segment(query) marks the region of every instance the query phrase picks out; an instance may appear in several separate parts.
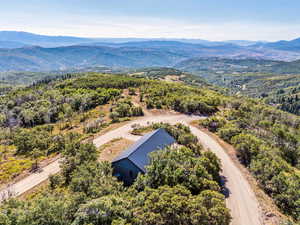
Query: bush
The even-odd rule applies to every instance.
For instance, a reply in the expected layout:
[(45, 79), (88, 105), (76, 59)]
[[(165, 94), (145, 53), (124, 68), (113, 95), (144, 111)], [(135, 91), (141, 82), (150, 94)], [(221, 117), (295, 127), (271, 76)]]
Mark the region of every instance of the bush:
[(233, 125), (233, 126), (228, 125), (224, 127), (223, 127), (218, 130), (218, 134), (221, 138), (230, 143), (231, 143), (231, 141), (232, 137), (233, 137), (239, 134), (240, 132), (241, 134), (241, 130)]
[[(164, 225), (185, 224), (189, 224), (194, 225), (198, 224), (205, 225), (228, 225), (231, 219), (229, 211), (226, 207), (224, 201), (224, 196), (214, 191), (203, 191), (200, 195), (194, 196), (186, 189), (180, 185), (172, 187), (164, 186), (154, 189), (146, 188), (144, 192), (139, 193), (136, 199), (137, 205), (135, 209), (136, 215), (135, 213), (134, 224)], [(209, 212), (215, 212), (212, 214)]]
[[(216, 164), (214, 167), (210, 167), (211, 171), (207, 171), (205, 160), (209, 160), (204, 156), (199, 157), (193, 153), (193, 151), (185, 147), (170, 148), (169, 148), (151, 153), (151, 157), (150, 164), (147, 168), (147, 174), (139, 176), (136, 186), (139, 189), (148, 186), (152, 188), (157, 188), (164, 185), (173, 186), (180, 184), (184, 186), (194, 194), (197, 194), (204, 190), (212, 190), (219, 191), (218, 180), (214, 180), (212, 174), (219, 174), (220, 170), (220, 166), (218, 161), (212, 162)], [(215, 168), (215, 171), (212, 171), (212, 168)]]
[(133, 212), (131, 211), (130, 204), (128, 204), (128, 200), (118, 196), (112, 195), (108, 195), (91, 201), (81, 206), (75, 215), (75, 219), (72, 225), (83, 225), (87, 224), (100, 225), (121, 224), (116, 222), (127, 221), (133, 218)]
[(143, 116), (144, 114), (142, 108), (138, 106), (136, 108), (133, 104), (130, 99), (121, 99), (116, 102), (116, 103), (111, 109), (110, 118), (114, 121), (112, 122), (116, 122), (121, 118), (137, 116)]
[(237, 151), (238, 155), (242, 162), (244, 164), (247, 166), (250, 164), (252, 159), (256, 157), (260, 150), (262, 143), (259, 139), (252, 135), (248, 134), (242, 134), (244, 133), (237, 135), (232, 138), (231, 141)]
[(127, 89), (129, 90), (129, 95), (136, 95), (136, 91), (135, 88), (131, 88)]

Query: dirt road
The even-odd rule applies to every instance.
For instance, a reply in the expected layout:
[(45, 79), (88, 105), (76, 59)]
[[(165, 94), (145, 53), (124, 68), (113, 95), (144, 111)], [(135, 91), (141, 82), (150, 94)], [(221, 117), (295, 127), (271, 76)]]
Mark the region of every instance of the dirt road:
[(171, 115), (151, 116), (142, 117), (127, 124), (117, 129), (111, 131), (99, 137), (94, 139), (93, 143), (94, 143), (96, 147), (98, 147), (110, 141), (115, 138), (124, 138), (135, 141), (139, 139), (141, 137), (139, 136), (132, 135), (129, 133), (132, 129), (132, 125), (137, 124), (141, 125), (143, 126), (148, 124), (160, 122), (177, 123), (183, 121), (187, 123), (194, 120), (199, 119), (200, 119), (200, 117), (194, 116), (188, 116), (179, 114), (175, 115), (173, 114), (169, 114)]
[(16, 183), (9, 186), (5, 189), (1, 191), (0, 192), (0, 202), (10, 196), (18, 196), (28, 191), (37, 185), (48, 179), (50, 175), (58, 173), (60, 170), (59, 164), (59, 160), (57, 160), (44, 167), (41, 172), (34, 173), (28, 176), (21, 180)]
[(205, 148), (209, 149), (216, 154), (219, 159), (221, 159), (222, 167), (222, 175), (226, 181), (225, 185), (228, 192), (228, 195), (226, 199), (226, 203), (227, 207), (231, 210), (231, 214), (233, 218), (232, 225), (257, 225), (262, 224), (261, 219), (261, 213), (259, 209), (259, 205), (255, 195), (250, 186), (248, 182), (242, 174), (238, 168), (233, 162), (224, 150), (214, 139), (205, 133), (194, 127), (190, 127), (193, 134), (197, 136), (201, 143)]
[[(228, 190), (228, 196), (226, 200), (227, 207), (231, 210), (231, 214), (233, 218), (232, 225), (261, 225), (259, 205), (257, 200), (249, 184), (240, 171), (229, 157), (221, 146), (212, 138), (195, 127), (190, 126), (192, 132), (197, 136), (204, 147), (208, 148), (216, 154), (221, 159), (223, 171), (222, 174), (226, 180), (226, 187)], [(139, 139), (139, 136), (135, 136), (128, 133), (132, 130), (131, 126), (134, 124), (146, 125), (153, 122), (166, 122), (174, 124), (179, 122), (187, 124), (196, 119), (201, 119), (200, 117), (183, 115), (179, 115), (169, 114), (171, 115), (151, 116), (147, 116), (128, 123), (121, 127), (111, 131), (94, 139), (93, 143), (98, 147), (116, 138), (120, 138), (121, 137), (135, 141)], [(48, 178), (48, 175), (59, 172), (59, 162), (55, 161), (43, 169), (42, 173), (33, 174), (18, 182), (10, 186), (9, 189), (2, 190), (0, 193), (0, 199), (8, 190), (17, 196), (29, 190)]]

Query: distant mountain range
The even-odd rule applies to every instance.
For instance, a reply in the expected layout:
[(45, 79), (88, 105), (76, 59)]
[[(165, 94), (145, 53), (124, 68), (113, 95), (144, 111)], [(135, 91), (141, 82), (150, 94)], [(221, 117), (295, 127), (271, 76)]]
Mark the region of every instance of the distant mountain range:
[[(150, 41), (148, 42), (132, 42), (121, 44), (110, 44), (98, 46), (83, 45), (62, 47), (48, 48), (37, 47), (33, 46), (13, 49), (0, 49), (0, 71), (45, 71), (60, 70), (79, 69), (87, 67), (105, 66), (112, 67), (124, 67), (131, 68), (157, 66), (173, 66), (184, 60), (200, 57), (214, 57), (239, 58), (246, 58), (251, 57), (253, 58), (286, 59), (289, 55), (280, 51), (270, 51), (250, 49), (231, 44), (209, 47), (201, 45), (170, 41)], [(300, 54), (293, 53), (299, 58)]]
[(258, 44), (260, 43), (254, 44), (256, 45), (274, 49), (287, 51), (291, 51), (300, 52), (300, 38), (289, 41), (281, 41), (270, 43)]
[(84, 38), (68, 36), (51, 36), (35, 34), (26, 32), (12, 31), (0, 31), (0, 48), (17, 48), (26, 46), (30, 45), (44, 47), (58, 47), (65, 46), (86, 44), (88, 43), (92, 45), (97, 42), (110, 43), (119, 43), (134, 42), (157, 41), (172, 41), (188, 43), (195, 44), (201, 44), (206, 46), (210, 46), (221, 45), (228, 43), (244, 46), (246, 46), (263, 43), (265, 42), (259, 42), (239, 40), (235, 40), (222, 42), (217, 42), (199, 39), (184, 39), (172, 38), (168, 39), (164, 38)]
[(233, 59), (259, 59), (289, 61), (300, 59), (300, 39), (289, 41), (281, 41), (272, 43), (244, 41), (212, 42), (204, 40), (188, 39), (156, 39), (118, 38), (83, 38), (63, 36), (52, 36), (38, 35), (24, 32), (6, 31), (0, 32), (0, 71), (58, 71), (74, 69), (80, 69), (88, 67), (97, 67), (101, 66), (110, 67), (123, 67), (132, 68), (158, 66), (174, 66), (189, 60), (196, 60), (200, 58), (206, 58), (213, 57)]
[(32, 45), (36, 46), (51, 47), (65, 46), (84, 43), (92, 42), (93, 40), (86, 38), (71, 37), (65, 36), (52, 36), (40, 35), (31, 33), (14, 31), (0, 31), (0, 47), (3, 48), (11, 48), (10, 46), (6, 46), (5, 47), (4, 42), (8, 42), (8, 44), (11, 42), (15, 43), (18, 47), (22, 47)]
[(119, 43), (136, 42), (159, 41), (171, 41), (187, 43), (194, 44), (199, 44), (207, 46), (215, 46), (228, 44), (232, 44), (240, 46), (262, 47), (266, 47), (278, 49), (283, 50), (290, 50), (294, 51), (294, 48), (300, 48), (300, 38), (295, 40), (287, 41), (282, 40), (277, 42), (256, 41), (240, 40), (216, 41), (212, 41), (200, 39), (169, 38), (87, 38), (68, 36), (56, 36), (42, 35), (19, 31), (0, 31), (0, 48), (17, 48), (32, 45), (30, 46), (51, 47), (56, 47), (87, 44), (93, 45), (95, 43)]

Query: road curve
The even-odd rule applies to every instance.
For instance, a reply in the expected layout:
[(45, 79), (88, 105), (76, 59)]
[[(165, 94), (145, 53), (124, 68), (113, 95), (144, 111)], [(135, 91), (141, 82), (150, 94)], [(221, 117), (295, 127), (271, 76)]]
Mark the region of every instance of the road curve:
[(94, 139), (93, 142), (94, 143), (96, 147), (98, 147), (110, 141), (115, 138), (124, 138), (135, 141), (139, 139), (139, 136), (132, 135), (129, 133), (132, 129), (132, 125), (137, 124), (144, 126), (148, 124), (161, 122), (165, 122), (173, 124), (175, 123), (182, 122), (188, 123), (189, 122), (198, 119), (202, 118), (201, 117), (195, 116), (188, 116), (180, 114), (169, 114), (171, 115), (166, 114), (168, 115), (150, 116), (142, 117), (136, 120), (132, 121), (121, 127), (106, 133)]
[(194, 135), (196, 135), (201, 143), (205, 148), (209, 149), (216, 154), (219, 159), (221, 159), (222, 169), (222, 175), (226, 180), (225, 186), (228, 191), (228, 195), (226, 199), (226, 203), (227, 207), (231, 210), (231, 214), (233, 218), (231, 225), (262, 225), (261, 217), (261, 213), (259, 209), (259, 205), (256, 197), (248, 182), (239, 169), (234, 163), (221, 146), (211, 137), (205, 133), (194, 127), (189, 126)]
[[(230, 158), (222, 147), (211, 137), (193, 126), (190, 126), (192, 133), (197, 136), (204, 147), (209, 149), (216, 154), (221, 161), (223, 170), (222, 174), (227, 181), (226, 186), (229, 192), (229, 195), (226, 199), (227, 207), (231, 210), (231, 214), (233, 218), (232, 225), (261, 225), (259, 205), (254, 193), (251, 188), (248, 182), (239, 169)], [(179, 122), (187, 124), (196, 119), (201, 119), (201, 117), (176, 114), (178, 115), (171, 114), (169, 115), (146, 116), (130, 122), (121, 127), (106, 133), (94, 139), (93, 143), (98, 147), (116, 138), (120, 138), (120, 137), (136, 141), (140, 137), (129, 134), (130, 131), (133, 124), (147, 125), (147, 124), (155, 122), (166, 122), (174, 124)], [(11, 192), (18, 196), (26, 192), (47, 179), (49, 175), (59, 172), (60, 169), (59, 164), (59, 160), (54, 162), (43, 168), (42, 172), (31, 175), (5, 189), (0, 192), (0, 203), (1, 201), (1, 196), (5, 196), (7, 192)]]

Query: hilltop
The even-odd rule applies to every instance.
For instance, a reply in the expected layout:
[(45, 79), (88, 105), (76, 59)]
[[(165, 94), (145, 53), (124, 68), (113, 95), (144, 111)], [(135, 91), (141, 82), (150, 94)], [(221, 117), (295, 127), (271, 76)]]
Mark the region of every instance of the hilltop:
[[(80, 145), (81, 141), (86, 140), (100, 133), (132, 118), (142, 116), (145, 109), (164, 112), (171, 110), (181, 113), (206, 115), (206, 119), (195, 123), (199, 126), (205, 127), (236, 148), (235, 154), (243, 165), (249, 170), (265, 192), (283, 212), (297, 220), (299, 216), (294, 210), (300, 197), (296, 192), (300, 189), (298, 182), (299, 158), (299, 117), (277, 110), (257, 100), (225, 95), (202, 84), (198, 86), (196, 80), (192, 82), (192, 76), (187, 80), (192, 86), (185, 84), (185, 80), (178, 80), (183, 75), (180, 71), (167, 68), (155, 76), (147, 69), (126, 75), (114, 75), (91, 73), (74, 76), (67, 75), (58, 79), (41, 81), (31, 86), (10, 91), (5, 95), (0, 97), (1, 154), (2, 159), (0, 179), (4, 182), (10, 180), (27, 169), (35, 168), (41, 160), (62, 154), (66, 157), (61, 174), (50, 178), (50, 186), (46, 188), (46, 195), (35, 195), (29, 202), (33, 207), (28, 208), (24, 202), (18, 202), (17, 213), (6, 215), (7, 220), (16, 219), (23, 221), (20, 216), (26, 207), (28, 215), (32, 215), (42, 202), (47, 202), (46, 215), (41, 212), (36, 213), (40, 219), (50, 216), (47, 210), (53, 209), (58, 201), (71, 203), (66, 205), (60, 205), (60, 212), (73, 211), (67, 221), (83, 219), (90, 222), (89, 217), (79, 217), (80, 213), (86, 206), (99, 208), (93, 202), (112, 201), (117, 196), (123, 196), (119, 201), (130, 205), (132, 211), (136, 206), (130, 199), (131, 194), (138, 193), (141, 198), (147, 188), (143, 185), (153, 181), (152, 174), (138, 180), (133, 189), (124, 190), (112, 176), (109, 164), (97, 163), (97, 153), (92, 145)], [(225, 208), (223, 195), (218, 192), (218, 160), (212, 155), (201, 151), (201, 147), (195, 145), (195, 139), (183, 125), (170, 129), (180, 143), (188, 147), (179, 155), (164, 155), (171, 162), (158, 167), (174, 164), (174, 159), (179, 160), (177, 166), (181, 168), (180, 160), (198, 160), (199, 155), (202, 163), (214, 163), (209, 165), (205, 164), (206, 169), (210, 168), (207, 173), (203, 171), (199, 174), (212, 173), (207, 178), (208, 185), (190, 189), (189, 199), (205, 190), (209, 191), (218, 201), (213, 201), (212, 206), (219, 205), (223, 213), (214, 214), (221, 224), (229, 224), (228, 210)], [(151, 186), (155, 193), (179, 191), (173, 184), (162, 180), (160, 184)], [(88, 171), (98, 171), (97, 174), (103, 174), (103, 168), (106, 172), (105, 178), (98, 178)], [(11, 210), (14, 202), (8, 202), (2, 208)], [(188, 173), (202, 164), (195, 167), (191, 164)], [(199, 179), (200, 185), (204, 177), (194, 176)], [(190, 187), (189, 179), (183, 188)], [(132, 217), (125, 217), (120, 218), (130, 221)], [(171, 185), (166, 190), (161, 185)], [(84, 185), (88, 178), (91, 185)], [(271, 174), (268, 168), (276, 168)], [(172, 81), (168, 75), (173, 72)], [(155, 170), (157, 164), (153, 164), (153, 172)], [(277, 180), (285, 180), (278, 185)], [(165, 171), (171, 171), (167, 166)], [(55, 211), (52, 215), (57, 218)], [(65, 190), (63, 195), (60, 190)], [(286, 198), (281, 198), (282, 193)], [(174, 79), (177, 73), (178, 79)], [(72, 162), (76, 162), (72, 168)], [(79, 195), (81, 200), (77, 202)], [(269, 200), (268, 204), (274, 204)], [(189, 210), (186, 214), (191, 215)], [(114, 205), (112, 210), (116, 210)]]

